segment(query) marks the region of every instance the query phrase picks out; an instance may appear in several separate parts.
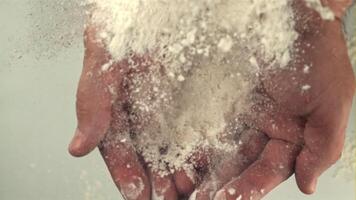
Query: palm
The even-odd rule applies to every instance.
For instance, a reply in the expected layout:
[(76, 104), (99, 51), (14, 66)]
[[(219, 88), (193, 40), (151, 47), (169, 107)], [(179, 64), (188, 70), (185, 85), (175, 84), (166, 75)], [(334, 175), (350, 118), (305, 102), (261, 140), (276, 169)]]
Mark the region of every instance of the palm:
[[(261, 85), (258, 87), (252, 114), (243, 117), (249, 128), (240, 133), (243, 144), (236, 154), (221, 163), (198, 188), (192, 198), (204, 200), (209, 199), (259, 199), (295, 172), (298, 185), (303, 192), (312, 193), (315, 188), (316, 178), (339, 157), (343, 143), (343, 137), (354, 90), (354, 78), (347, 55), (346, 46), (342, 36), (340, 21), (323, 22), (309, 9), (299, 5), (300, 12), (308, 19), (317, 19), (308, 23), (307, 29), (303, 26), (297, 27), (301, 35), (297, 43), (299, 51), (289, 69), (281, 70), (267, 70), (262, 73)], [(110, 57), (105, 51), (102, 45), (97, 42), (94, 29), (89, 28), (86, 34), (86, 51), (83, 71), (79, 85), (77, 97), (78, 129), (69, 150), (75, 156), (85, 155), (98, 146), (117, 186), (128, 199), (151, 199), (151, 194), (157, 194), (167, 199), (177, 199), (179, 195), (188, 195), (195, 186), (183, 171), (163, 177), (152, 172), (137, 154), (130, 140), (130, 125), (128, 121), (127, 98), (123, 81), (128, 71), (128, 62), (110, 63), (108, 70), (102, 70), (102, 66), (110, 62)], [(338, 6), (335, 12), (341, 11)]]
[[(162, 177), (148, 168), (146, 163), (137, 154), (130, 137), (131, 127), (128, 117), (128, 104), (127, 100), (128, 92), (126, 89), (124, 81), (129, 71), (129, 65), (127, 60), (123, 60), (119, 62), (111, 62), (110, 56), (104, 49), (101, 42), (98, 42), (96, 38), (96, 29), (93, 27), (89, 27), (86, 31), (84, 66), (77, 93), (77, 105), (78, 127), (75, 135), (69, 149), (70, 153), (75, 156), (81, 156), (85, 155), (98, 146), (115, 183), (127, 200), (132, 200), (139, 199), (148, 200), (155, 195), (172, 200), (177, 199), (179, 195), (186, 196), (192, 192), (194, 185), (187, 175), (184, 171), (179, 171), (173, 174)], [(140, 65), (142, 58), (134, 58), (134, 62)]]
[[(296, 9), (303, 15), (297, 25), (300, 36), (296, 44), (299, 50), (296, 54), (288, 69), (266, 70), (262, 73), (261, 84), (258, 88), (252, 114), (244, 117), (247, 123), (266, 134), (269, 139), (267, 144), (259, 143), (263, 151), (253, 163), (253, 155), (251, 163), (241, 167), (237, 167), (233, 170), (226, 170), (221, 177), (228, 177), (211, 190), (211, 180), (197, 190), (197, 199), (259, 199), (295, 172), (297, 183), (302, 192), (310, 194), (314, 192), (318, 176), (338, 159), (341, 154), (344, 138), (344, 134), (355, 88), (355, 82), (352, 70), (350, 65), (345, 42), (343, 36), (341, 22), (337, 20), (330, 22), (322, 21), (316, 12), (306, 7), (303, 2), (297, 1)], [(338, 11), (340, 5), (334, 5)], [(212, 192), (212, 196), (208, 196), (208, 192)], [(222, 189), (216, 192), (224, 184)]]
[(308, 193), (312, 193), (315, 189), (316, 181), (316, 177), (320, 176), (322, 172), (337, 161), (341, 154), (344, 140), (344, 135), (354, 92), (355, 82), (353, 73), (350, 62), (348, 57), (346, 44), (343, 35), (341, 22), (337, 20), (330, 22), (322, 21), (316, 16), (312, 18), (317, 22), (311, 22), (313, 25), (300, 33), (300, 38), (296, 44), (300, 50), (297, 54), (295, 60), (291, 65), (293, 70), (285, 70), (277, 72), (266, 72), (266, 78), (263, 82), (266, 94), (272, 99), (276, 107), (277, 112), (286, 113), (290, 117), (301, 124), (302, 132), (297, 132), (293, 135), (271, 130), (268, 132), (275, 132), (274, 137), (296, 144), (303, 144), (303, 148), (300, 154), (295, 158), (296, 162), (296, 177), (298, 185), (303, 192)]

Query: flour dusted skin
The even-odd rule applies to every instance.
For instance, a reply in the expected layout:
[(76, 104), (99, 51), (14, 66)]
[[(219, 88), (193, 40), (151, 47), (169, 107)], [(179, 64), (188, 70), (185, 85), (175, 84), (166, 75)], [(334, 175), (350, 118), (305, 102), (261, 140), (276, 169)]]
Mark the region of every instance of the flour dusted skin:
[[(223, 138), (234, 133), (240, 126), (237, 116), (250, 110), (250, 96), (255, 86), (262, 63), (269, 63), (269, 67), (285, 68), (293, 57), (293, 45), (298, 36), (294, 28), (294, 16), (290, 0), (187, 0), (87, 0), (93, 9), (91, 17), (92, 22), (101, 28), (97, 35), (98, 40), (102, 40), (113, 59), (111, 63), (116, 60), (129, 59), (131, 54), (149, 56), (148, 71), (133, 73), (127, 80), (128, 84), (132, 129), (138, 136), (133, 140), (137, 150), (151, 166), (155, 170), (164, 172), (167, 167), (172, 171), (182, 168), (188, 169), (192, 167), (186, 162), (197, 149), (205, 148), (214, 149), (221, 155), (235, 151), (240, 147), (238, 143), (223, 140)], [(109, 63), (101, 68), (107, 71)], [(131, 68), (138, 67), (133, 64)]]

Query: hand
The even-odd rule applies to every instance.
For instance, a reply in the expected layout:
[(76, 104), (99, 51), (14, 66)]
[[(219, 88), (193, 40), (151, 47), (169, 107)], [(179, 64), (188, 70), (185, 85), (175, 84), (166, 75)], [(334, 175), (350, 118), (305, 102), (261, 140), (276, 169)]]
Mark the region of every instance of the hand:
[[(98, 146), (116, 185), (121, 191), (126, 199), (131, 200), (149, 200), (154, 195), (162, 196), (163, 199), (172, 200), (178, 199), (178, 196), (188, 196), (194, 189), (194, 183), (189, 177), (185, 171), (178, 171), (174, 174), (169, 175), (162, 177), (147, 167), (147, 163), (144, 162), (136, 152), (130, 141), (130, 126), (128, 121), (126, 99), (127, 98), (124, 86), (124, 79), (129, 71), (127, 59), (119, 62), (112, 62), (110, 56), (105, 50), (103, 45), (96, 37), (97, 29), (92, 26), (88, 26), (85, 33), (85, 49), (84, 66), (80, 80), (77, 95), (77, 109), (78, 127), (74, 137), (69, 147), (69, 152), (74, 156), (84, 156)], [(137, 58), (132, 58), (139, 66), (145, 58)], [(101, 70), (106, 67), (108, 70)]]
[(298, 19), (296, 27), (300, 35), (296, 45), (299, 50), (287, 69), (265, 70), (262, 74), (261, 85), (258, 89), (259, 97), (255, 99), (254, 113), (249, 116), (244, 116), (247, 123), (266, 134), (269, 138), (267, 145), (263, 142), (257, 143), (258, 147), (264, 149), (259, 157), (253, 153), (242, 154), (250, 160), (242, 165), (235, 167), (235, 170), (222, 170), (222, 174), (218, 172), (219, 177), (226, 177), (219, 181), (213, 178), (200, 186), (195, 194), (196, 199), (216, 199), (241, 200), (260, 199), (275, 187), (295, 173), (297, 183), (301, 191), (307, 194), (311, 194), (315, 191), (318, 177), (339, 159), (343, 147), (345, 131), (347, 124), (353, 96), (355, 91), (355, 80), (350, 62), (348, 57), (346, 44), (343, 35), (340, 18), (351, 1), (330, 1), (323, 1), (329, 4), (332, 10), (336, 13), (337, 19), (333, 21), (323, 21), (315, 11), (307, 7), (303, 1), (294, 1)]

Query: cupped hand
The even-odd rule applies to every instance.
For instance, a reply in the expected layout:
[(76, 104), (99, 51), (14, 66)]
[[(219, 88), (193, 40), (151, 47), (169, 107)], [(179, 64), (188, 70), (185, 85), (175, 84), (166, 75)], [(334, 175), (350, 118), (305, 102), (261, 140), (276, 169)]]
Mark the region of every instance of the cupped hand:
[[(297, 184), (302, 192), (310, 194), (316, 190), (317, 180), (320, 175), (340, 158), (344, 142), (345, 130), (347, 125), (353, 97), (355, 90), (355, 79), (349, 59), (345, 42), (340, 18), (351, 1), (339, 1), (331, 0), (322, 2), (329, 6), (336, 15), (336, 19), (332, 21), (324, 21), (316, 11), (306, 6), (305, 1), (294, 1), (297, 18), (296, 28), (300, 36), (295, 44), (296, 49), (294, 57), (287, 68), (272, 70), (268, 68), (261, 73), (261, 85), (258, 87), (252, 114), (243, 117), (249, 125), (265, 133), (268, 137), (268, 142), (259, 142), (255, 148), (262, 149), (260, 153), (244, 153), (247, 161), (243, 164), (235, 164), (235, 168), (224, 170), (208, 180), (197, 189), (192, 198), (201, 200), (210, 199), (245, 200), (260, 199), (294, 173)], [(234, 162), (230, 160), (225, 163)]]
[[(127, 98), (128, 94), (125, 88), (124, 80), (130, 70), (128, 60), (122, 60), (118, 62), (114, 62), (110, 57), (109, 53), (105, 51), (104, 45), (97, 37), (97, 29), (93, 26), (87, 26), (85, 34), (85, 50), (84, 65), (79, 84), (77, 94), (77, 110), (78, 126), (76, 130), (75, 135), (69, 147), (69, 152), (74, 156), (84, 156), (90, 152), (98, 146), (101, 153), (107, 165), (113, 179), (125, 198), (129, 200), (149, 200), (155, 197), (161, 197), (161, 199), (172, 200), (178, 199), (179, 196), (188, 196), (194, 189), (194, 183), (184, 170), (168, 175), (162, 176), (148, 167), (148, 166), (138, 154), (130, 140), (130, 125), (128, 117)], [(143, 67), (144, 57), (136, 57), (131, 59), (136, 65)]]

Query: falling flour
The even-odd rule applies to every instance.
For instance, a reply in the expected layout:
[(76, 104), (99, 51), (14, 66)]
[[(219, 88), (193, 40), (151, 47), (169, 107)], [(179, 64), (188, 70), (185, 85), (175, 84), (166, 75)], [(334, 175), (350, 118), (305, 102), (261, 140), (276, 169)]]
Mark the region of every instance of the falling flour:
[[(133, 73), (126, 82), (129, 86), (131, 109), (130, 118), (133, 123), (132, 131), (138, 133), (134, 141), (137, 149), (154, 170), (163, 171), (168, 167), (172, 170), (183, 168), (188, 169), (192, 167), (186, 162), (198, 148), (211, 148), (223, 152), (229, 152), (237, 149), (239, 144), (232, 142), (223, 142), (222, 137), (234, 133), (225, 128), (232, 124), (238, 128), (237, 116), (249, 109), (249, 95), (252, 90), (262, 62), (285, 67), (291, 59), (293, 42), (297, 39), (297, 34), (294, 30), (294, 21), (290, 1), (273, 0), (241, 1), (228, 0), (224, 1), (202, 0), (193, 1), (185, 0), (162, 0), (140, 1), (103, 0), (101, 1), (90, 1), (94, 8), (93, 21), (100, 24), (103, 28), (98, 35), (99, 39), (103, 40), (114, 59), (119, 60), (126, 58), (133, 52), (138, 55), (149, 55), (150, 59), (145, 64), (149, 66), (149, 71)], [(263, 58), (259, 62), (256, 57)], [(132, 68), (138, 67), (132, 63)], [(107, 70), (105, 64), (102, 69)]]
[[(154, 170), (164, 173), (167, 168), (172, 171), (182, 168), (189, 170), (193, 166), (186, 161), (200, 148), (213, 149), (224, 154), (238, 149), (239, 143), (223, 140), (234, 134), (240, 125), (237, 116), (249, 110), (250, 95), (255, 85), (261, 68), (272, 67), (285, 68), (292, 58), (294, 43), (298, 36), (294, 28), (294, 15), (290, 0), (159, 0), (87, 0), (92, 9), (91, 20), (101, 28), (98, 34), (98, 40), (103, 41), (113, 60), (103, 66), (102, 70), (107, 71), (111, 63), (127, 58), (133, 71), (126, 81), (129, 93), (131, 130), (137, 136), (132, 139), (137, 150)], [(145, 57), (143, 63), (137, 64), (134, 57)], [(138, 70), (139, 65), (146, 65), (148, 70)], [(314, 7), (316, 1), (308, 0), (310, 6)], [(324, 8), (317, 11), (327, 12)], [(327, 13), (326, 18), (332, 17)]]
[(305, 0), (307, 6), (317, 11), (320, 15), (322, 19), (327, 20), (331, 20), (331, 21), (335, 19), (335, 16), (332, 10), (328, 7), (323, 6), (320, 1), (321, 0)]

